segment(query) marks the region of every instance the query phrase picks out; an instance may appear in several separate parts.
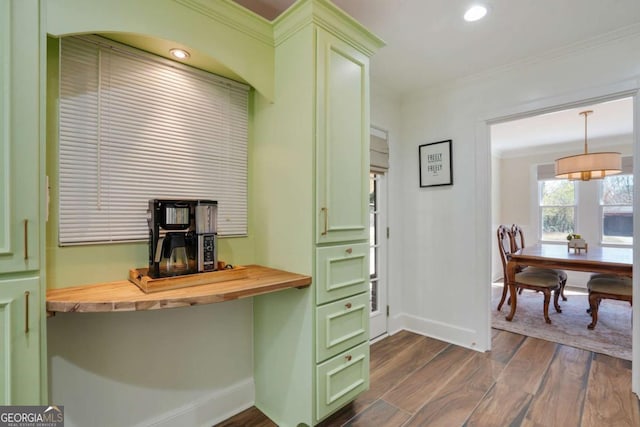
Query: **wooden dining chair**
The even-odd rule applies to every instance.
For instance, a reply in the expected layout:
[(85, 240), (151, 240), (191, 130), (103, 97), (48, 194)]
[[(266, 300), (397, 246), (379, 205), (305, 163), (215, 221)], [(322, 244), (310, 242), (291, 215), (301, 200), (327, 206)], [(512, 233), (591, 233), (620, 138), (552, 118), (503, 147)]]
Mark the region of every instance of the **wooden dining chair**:
[[(563, 301), (567, 301), (567, 297), (565, 295), (564, 290), (567, 280), (567, 274), (564, 270), (556, 269), (549, 269), (537, 267), (524, 267), (521, 271), (527, 270), (531, 272), (536, 271), (540, 272), (544, 271), (555, 274), (558, 276), (560, 282), (561, 288), (560, 294)], [(511, 228), (512, 244), (511, 251), (515, 252), (525, 247), (524, 233), (521, 227), (516, 224), (512, 224)], [(520, 289), (521, 294), (522, 289)]]
[[(549, 304), (551, 297), (551, 291), (554, 291), (554, 306), (556, 311), (560, 313), (561, 309), (558, 303), (561, 287), (558, 275), (545, 271), (537, 271), (533, 270), (528, 272), (524, 270), (515, 274), (515, 282), (512, 284), (518, 289), (529, 289), (538, 291), (544, 294), (543, 308), (543, 312), (546, 323), (551, 323), (548, 313)], [(497, 231), (497, 235), (499, 251), (503, 267), (504, 285), (502, 298), (498, 306), (498, 310), (500, 310), (506, 296), (506, 290), (508, 286), (507, 266), (512, 250), (512, 237), (510, 228), (501, 224)], [(513, 320), (508, 318), (506, 320)]]
[(627, 301), (632, 305), (632, 279), (628, 277), (603, 274), (593, 274), (587, 284), (589, 298), (590, 312), (592, 320), (588, 327), (591, 330), (595, 328), (598, 320), (598, 311), (600, 304), (603, 299), (612, 299), (616, 300)]

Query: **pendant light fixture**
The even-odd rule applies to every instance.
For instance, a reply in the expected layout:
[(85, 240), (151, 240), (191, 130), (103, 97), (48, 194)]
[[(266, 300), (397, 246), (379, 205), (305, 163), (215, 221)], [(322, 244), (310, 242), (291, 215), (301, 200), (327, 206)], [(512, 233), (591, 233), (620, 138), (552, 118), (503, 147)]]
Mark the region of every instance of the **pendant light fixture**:
[(584, 154), (577, 155), (560, 158), (555, 161), (555, 177), (561, 179), (578, 180), (587, 181), (593, 179), (601, 179), (606, 176), (616, 174), (621, 172), (621, 154), (617, 152), (605, 152), (589, 153), (587, 145), (587, 116), (593, 113), (592, 109), (578, 113), (584, 116), (585, 123)]

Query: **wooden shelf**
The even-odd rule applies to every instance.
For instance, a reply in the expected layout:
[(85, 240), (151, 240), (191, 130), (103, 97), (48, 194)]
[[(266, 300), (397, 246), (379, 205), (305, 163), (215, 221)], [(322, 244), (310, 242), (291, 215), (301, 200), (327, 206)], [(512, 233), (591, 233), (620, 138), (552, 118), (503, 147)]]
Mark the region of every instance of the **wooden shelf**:
[(256, 265), (251, 265), (247, 267), (247, 277), (240, 279), (151, 293), (145, 293), (134, 284), (127, 280), (107, 283), (78, 286), (59, 289), (48, 290), (46, 300), (47, 312), (50, 316), (58, 312), (108, 312), (153, 310), (215, 303), (264, 294), (290, 288), (302, 288), (311, 285), (311, 277), (303, 275)]

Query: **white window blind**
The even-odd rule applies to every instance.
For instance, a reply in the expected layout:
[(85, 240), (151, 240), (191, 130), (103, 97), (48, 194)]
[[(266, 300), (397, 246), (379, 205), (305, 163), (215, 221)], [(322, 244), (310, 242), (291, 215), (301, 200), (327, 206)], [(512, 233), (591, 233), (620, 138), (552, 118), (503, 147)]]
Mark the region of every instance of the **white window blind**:
[(247, 235), (247, 188), (248, 86), (96, 37), (86, 38), (69, 37), (62, 39), (60, 67), (59, 144), (59, 244), (70, 244), (146, 240), (148, 236), (146, 213), (149, 198), (206, 199), (218, 201), (218, 234), (222, 236)]
[(382, 174), (386, 173), (389, 168), (389, 150), (388, 145), (387, 132), (372, 127), (370, 133), (370, 170), (373, 172)]

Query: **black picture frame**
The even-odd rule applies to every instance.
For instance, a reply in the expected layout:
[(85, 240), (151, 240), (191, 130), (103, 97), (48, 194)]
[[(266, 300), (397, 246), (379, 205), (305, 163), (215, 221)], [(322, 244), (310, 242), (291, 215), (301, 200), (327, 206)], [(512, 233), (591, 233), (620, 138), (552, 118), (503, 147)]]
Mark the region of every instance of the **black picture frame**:
[(419, 183), (421, 188), (428, 187), (453, 185), (452, 150), (452, 140), (446, 140), (437, 142), (419, 145)]

